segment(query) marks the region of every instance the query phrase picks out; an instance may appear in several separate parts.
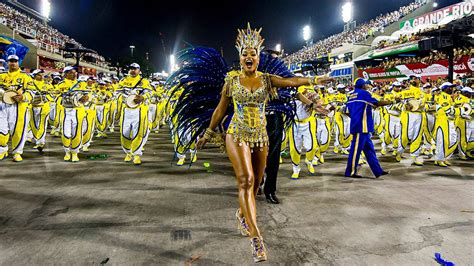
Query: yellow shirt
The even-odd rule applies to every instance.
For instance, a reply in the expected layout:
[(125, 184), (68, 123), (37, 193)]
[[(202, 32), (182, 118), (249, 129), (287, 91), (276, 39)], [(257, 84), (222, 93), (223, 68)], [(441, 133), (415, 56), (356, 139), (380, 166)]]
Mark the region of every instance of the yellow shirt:
[[(399, 116), (402, 105), (402, 103), (396, 103), (389, 105), (385, 106), (386, 111), (390, 114), (395, 116)], [(401, 92), (392, 91), (385, 94), (383, 98), (386, 101), (394, 102), (397, 98), (401, 98)]]
[[(147, 89), (152, 89), (150, 85), (148, 80), (144, 78), (142, 80), (140, 75), (138, 75), (134, 77), (130, 76), (127, 76), (121, 80), (118, 84), (118, 86), (120, 89), (125, 88), (137, 88), (142, 89), (140, 88)], [(140, 80), (141, 78), (141, 82)]]
[(454, 110), (452, 110), (453, 102), (452, 97), (448, 94), (444, 92), (439, 93), (441, 94), (435, 96), (435, 101), (437, 109), (436, 116), (440, 119), (445, 119), (446, 114), (451, 119), (453, 114), (454, 116)]
[(15, 86), (15, 90), (27, 88), (31, 85), (32, 85), (32, 80), (30, 76), (23, 72), (19, 70), (16, 71), (12, 72), (5, 72), (0, 74), (0, 84), (8, 89), (12, 86)]
[(41, 81), (33, 80), (32, 83), (28, 88), (35, 91), (44, 92), (49, 92), (52, 90), (53, 86), (51, 84), (44, 82), (46, 81)]
[(418, 100), (420, 99), (424, 99), (424, 94), (419, 87), (410, 86), (409, 89), (404, 90), (400, 92), (401, 98), (403, 100), (409, 100), (414, 99)]
[(463, 95), (458, 95), (455, 100), (454, 103), (456, 105), (461, 105), (465, 103), (469, 103), (472, 101), (469, 98)]
[(64, 80), (60, 82), (57, 86), (57, 89), (62, 93), (64, 93), (69, 91), (72, 89), (73, 91), (78, 90), (82, 90), (81, 86), (82, 88), (81, 82), (80, 82), (76, 80), (72, 80), (65, 78)]
[(330, 97), (330, 101), (339, 105), (343, 104), (347, 102), (347, 95), (342, 93), (340, 93), (338, 92)]
[(27, 74), (18, 69), (17, 71), (9, 72), (5, 72), (0, 74), (0, 86), (4, 86), (6, 90), (14, 90), (24, 95), (25, 97), (23, 101), (26, 102), (30, 102), (32, 98), (32, 96), (28, 93), (24, 93), (24, 90), (28, 88), (33, 84), (32, 81), (31, 77)]

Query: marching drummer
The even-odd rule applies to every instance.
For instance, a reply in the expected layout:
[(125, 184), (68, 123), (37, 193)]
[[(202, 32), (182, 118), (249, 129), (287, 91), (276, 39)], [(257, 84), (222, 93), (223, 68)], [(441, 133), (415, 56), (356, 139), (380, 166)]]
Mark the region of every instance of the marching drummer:
[(120, 124), (121, 142), (123, 150), (126, 154), (124, 161), (127, 162), (133, 161), (134, 165), (140, 165), (141, 163), (142, 150), (144, 147), (149, 130), (148, 122), (148, 107), (145, 101), (151, 91), (151, 87), (148, 80), (140, 75), (140, 67), (136, 62), (130, 65), (129, 74), (119, 82), (119, 88), (123, 93), (122, 99), (123, 103), (121, 113)]
[(12, 142), (11, 151), (13, 155), (13, 162), (22, 162), (22, 154), (26, 139), (26, 133), (29, 121), (28, 110), (28, 104), (31, 99), (31, 95), (23, 92), (32, 82), (31, 77), (19, 69), (19, 57), (16, 55), (11, 55), (7, 57), (8, 65), (8, 71), (4, 73), (0, 73), (0, 92), (0, 97), (0, 160), (2, 160), (8, 156), (8, 141), (11, 136)]
[(82, 129), (85, 116), (85, 110), (83, 104), (88, 101), (89, 96), (80, 90), (80, 83), (77, 79), (77, 73), (74, 67), (68, 66), (63, 69), (64, 79), (58, 86), (59, 90), (63, 92), (60, 102), (64, 110), (64, 116), (61, 120), (62, 134), (62, 139), (63, 147), (65, 152), (64, 161), (79, 162), (78, 153), (82, 145), (83, 131)]
[(405, 149), (409, 148), (414, 165), (423, 166), (423, 161), (420, 155), (422, 146), (423, 134), (423, 127), (425, 120), (423, 117), (423, 111), (421, 107), (425, 105), (425, 98), (422, 90), (420, 87), (421, 79), (421, 75), (410, 75), (410, 86), (408, 89), (401, 91), (401, 99), (405, 104), (405, 109), (401, 115), (401, 144), (398, 149), (397, 158), (401, 158), (402, 155)]
[(107, 137), (106, 131), (108, 126), (109, 118), (110, 106), (110, 102), (109, 102), (112, 97), (112, 93), (107, 89), (107, 85), (106, 80), (101, 80), (98, 82), (98, 86), (94, 94), (95, 95), (94, 104), (95, 102), (96, 116), (95, 121), (97, 133), (96, 137), (103, 138)]
[(44, 70), (37, 69), (32, 72), (32, 76), (34, 79), (31, 86), (29, 86), (33, 96), (30, 108), (30, 123), (29, 123), (33, 139), (35, 144), (34, 148), (41, 152), (42, 152), (45, 144), (47, 128), (48, 124), (50, 109), (50, 105), (49, 100), (53, 98), (48, 97), (48, 92), (52, 90), (52, 85), (45, 82), (43, 75), (44, 75)]

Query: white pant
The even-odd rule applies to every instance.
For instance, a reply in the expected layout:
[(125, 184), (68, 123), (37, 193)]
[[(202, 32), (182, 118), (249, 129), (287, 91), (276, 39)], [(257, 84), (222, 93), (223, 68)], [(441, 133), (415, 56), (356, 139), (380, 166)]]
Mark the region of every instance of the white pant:
[(329, 133), (329, 128), (326, 127), (326, 120), (324, 119), (317, 118), (317, 127), (316, 137), (319, 144), (319, 146), (321, 146), (326, 145), (329, 140), (330, 132)]
[[(429, 113), (427, 113), (426, 116), (426, 121), (428, 130), (430, 135), (434, 134), (432, 132), (434, 128), (435, 121), (435, 117), (433, 114)], [(425, 138), (424, 144), (424, 148), (430, 150), (431, 150), (432, 146), (432, 143), (428, 142)]]
[[(10, 135), (9, 139), (12, 139), (18, 119), (24, 119), (24, 127), (21, 129), (23, 133), (19, 142), (16, 147), (13, 147), (12, 154), (22, 154), (24, 146), (26, 141), (26, 137), (29, 120), (29, 113), (27, 110), (24, 117), (17, 117), (17, 111), (18, 107), (17, 104), (10, 105), (2, 102), (0, 102), (0, 134), (5, 135), (9, 134)], [(4, 153), (8, 151), (8, 145), (7, 142), (5, 146), (0, 146), (0, 153)]]
[[(450, 158), (452, 154), (445, 154), (445, 151), (448, 147), (445, 147), (445, 144), (444, 139), (447, 137), (449, 138), (449, 147), (454, 147), (452, 146), (457, 144), (457, 135), (456, 128), (453, 120), (448, 120), (448, 131), (450, 132), (445, 132), (440, 128), (437, 129), (436, 136), (436, 152), (434, 156), (434, 159), (439, 161), (443, 161)], [(448, 136), (444, 136), (444, 134), (448, 135)]]
[[(123, 108), (123, 119), (121, 127), (121, 134), (128, 139), (133, 140), (138, 136), (140, 130), (146, 130), (142, 140), (139, 146), (131, 155), (137, 156), (135, 155), (142, 156), (142, 150), (147, 140), (148, 136), (148, 129), (142, 128), (147, 125), (140, 125), (140, 108), (130, 109), (132, 108)], [(123, 151), (127, 154), (131, 152), (131, 151), (122, 146)]]
[(301, 153), (303, 147), (307, 152), (312, 150), (314, 146), (312, 135), (313, 134), (310, 129), (310, 124), (309, 122), (305, 123), (301, 123), (295, 122), (293, 126), (293, 140), (298, 153)]
[(96, 105), (96, 115), (98, 123), (101, 124), (104, 122), (104, 118), (106, 121), (108, 118), (104, 116), (104, 114), (105, 106), (103, 105)]
[[(41, 120), (41, 116), (42, 108), (40, 107), (34, 107), (32, 108), (33, 112), (33, 116), (35, 127), (38, 128), (40, 127)], [(35, 144), (38, 145), (44, 145), (45, 143), (46, 134), (48, 125), (48, 118), (47, 115), (43, 122), (44, 124), (44, 130), (45, 128), (43, 135), (38, 139), (32, 138), (35, 139)]]
[(149, 104), (148, 115), (149, 122), (152, 123), (154, 119), (155, 115), (157, 111), (157, 105), (155, 104)]
[(474, 142), (474, 120), (471, 120), (466, 123), (466, 138), (468, 143), (473, 142)]
[(334, 146), (344, 150), (350, 149), (348, 148), (350, 147), (346, 148), (342, 147), (342, 146), (339, 141), (339, 134), (343, 134), (345, 138), (349, 137), (350, 135), (350, 117), (346, 116), (348, 115), (343, 115), (342, 117), (343, 122), (344, 132), (339, 132), (339, 128), (336, 123), (337, 122), (334, 122), (335, 138)]
[(379, 125), (383, 122), (383, 118), (379, 109), (374, 109), (372, 115), (374, 123), (374, 126), (378, 126)]
[[(415, 143), (413, 143), (419, 136), (423, 134), (423, 130), (422, 126), (423, 118), (422, 113), (418, 113), (410, 112), (408, 114), (408, 128), (407, 133), (408, 143), (408, 147), (410, 147), (410, 145), (418, 145)], [(420, 142), (420, 146), (415, 152), (411, 153), (412, 158), (413, 157), (417, 157), (420, 155), (421, 149), (421, 140)], [(401, 136), (401, 142), (399, 146), (398, 151), (399, 153), (403, 153), (405, 148), (402, 146), (404, 136)]]
[[(70, 108), (65, 108), (64, 112), (64, 116), (62, 126), (62, 132), (63, 136), (71, 140), (71, 144), (69, 147), (63, 146), (65, 152), (69, 152), (78, 153), (82, 145), (82, 136), (83, 132), (78, 130), (78, 124), (84, 121), (78, 121), (77, 116), (77, 110)], [(78, 145), (72, 144), (73, 140), (79, 138), (80, 140)]]
[[(389, 134), (389, 135), (392, 140), (392, 144), (397, 138), (400, 141), (401, 129), (400, 117), (392, 115), (389, 115), (388, 124), (388, 132), (384, 132), (384, 134)], [(382, 142), (382, 148), (386, 149), (387, 148), (385, 142)], [(399, 145), (400, 147), (401, 143), (399, 141)], [(399, 147), (397, 147), (393, 147), (396, 149)]]
[(48, 103), (50, 104), (50, 109), (49, 118), (52, 122), (53, 121), (55, 120), (56, 110), (56, 102), (50, 102), (52, 103)]

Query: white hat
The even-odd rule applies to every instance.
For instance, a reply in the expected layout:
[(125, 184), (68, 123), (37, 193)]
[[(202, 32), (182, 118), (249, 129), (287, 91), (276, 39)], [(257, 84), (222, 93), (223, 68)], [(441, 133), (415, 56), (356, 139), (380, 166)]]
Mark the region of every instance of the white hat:
[(441, 87), (436, 87), (436, 86), (432, 88), (431, 92), (434, 92), (442, 90), (439, 88)]
[(40, 69), (38, 69), (34, 70), (31, 74), (33, 76), (38, 75), (36, 74), (44, 73), (44, 71)]
[(474, 90), (473, 92), (472, 88), (468, 87), (464, 87), (461, 91), (462, 92), (466, 92), (472, 94), (474, 93)]
[(72, 70), (74, 70), (74, 67), (72, 66), (66, 66), (65, 68), (64, 66), (63, 73), (66, 73)]
[(87, 81), (88, 80), (88, 76), (84, 75), (80, 75), (82, 76), (79, 76), (78, 81)]
[(104, 81), (106, 83), (111, 83), (111, 80), (108, 78), (103, 78), (102, 81)]
[(336, 92), (336, 91), (333, 87), (329, 87), (328, 89), (328, 93), (331, 94), (335, 94)]
[(403, 86), (402, 85), (400, 82), (396, 81), (392, 83), (392, 86), (397, 87)]
[(106, 85), (106, 84), (105, 80), (99, 80), (98, 83), (100, 85)]
[(2, 66), (0, 66), (0, 71), (5, 71), (5, 68)]
[(430, 83), (427, 83), (423, 85), (423, 88), (432, 87)]
[(17, 55), (9, 55), (7, 58), (8, 62), (10, 60), (17, 60), (18, 62), (19, 58)]
[(130, 66), (130, 68), (136, 68), (140, 69), (140, 65), (137, 63), (132, 63)]
[(450, 82), (445, 82), (439, 87), (443, 90), (449, 87), (453, 87), (454, 85)]
[(344, 89), (347, 87), (343, 84), (339, 84), (335, 87), (338, 89)]

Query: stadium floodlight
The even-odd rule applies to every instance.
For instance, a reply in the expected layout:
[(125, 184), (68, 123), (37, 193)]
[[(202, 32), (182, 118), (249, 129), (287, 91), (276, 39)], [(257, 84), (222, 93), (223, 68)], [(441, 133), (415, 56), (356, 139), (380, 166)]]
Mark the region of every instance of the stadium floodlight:
[(172, 53), (170, 56), (170, 73), (173, 73), (175, 71), (176, 67), (176, 60), (174, 55)]
[(342, 18), (344, 23), (347, 23), (351, 21), (352, 20), (353, 12), (353, 7), (352, 2), (346, 2), (342, 7)]
[(131, 57), (133, 57), (133, 52), (135, 48), (135, 46), (134, 45), (130, 45), (129, 47), (131, 50)]
[(434, 8), (437, 8), (438, 7), (438, 3), (436, 2), (434, 2), (433, 5)]
[(309, 41), (311, 38), (311, 27), (308, 25), (306, 25), (303, 29), (303, 38), (305, 41)]
[(49, 0), (42, 0), (41, 3), (41, 15), (48, 19), (49, 19), (51, 10), (51, 4)]
[(276, 44), (275, 49), (277, 52), (281, 52), (281, 44)]

